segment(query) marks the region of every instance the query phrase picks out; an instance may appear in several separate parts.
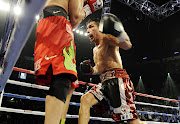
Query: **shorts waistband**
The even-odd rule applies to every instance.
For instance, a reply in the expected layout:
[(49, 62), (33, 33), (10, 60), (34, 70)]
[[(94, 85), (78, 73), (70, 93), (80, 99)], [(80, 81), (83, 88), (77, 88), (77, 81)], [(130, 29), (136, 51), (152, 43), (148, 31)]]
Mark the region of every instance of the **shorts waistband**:
[(47, 6), (47, 7), (43, 9), (43, 12), (44, 18), (52, 16), (64, 16), (67, 20), (67, 15), (68, 17), (67, 13), (64, 8), (57, 6)]
[(129, 79), (129, 75), (127, 73), (125, 69), (113, 69), (109, 70), (100, 75), (101, 82), (105, 82), (103, 81), (111, 79), (115, 78), (119, 78), (120, 77)]

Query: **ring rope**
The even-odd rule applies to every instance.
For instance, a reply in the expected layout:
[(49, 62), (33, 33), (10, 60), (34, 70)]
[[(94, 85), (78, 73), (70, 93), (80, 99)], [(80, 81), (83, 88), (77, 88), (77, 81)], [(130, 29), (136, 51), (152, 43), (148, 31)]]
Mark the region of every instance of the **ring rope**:
[[(166, 98), (157, 96), (150, 95), (146, 94), (140, 93), (135, 92), (135, 95), (147, 97), (152, 98), (163, 100), (175, 102), (179, 102), (179, 100)], [(30, 74), (35, 74), (35, 72), (33, 71), (20, 68), (14, 67), (13, 70), (22, 72)], [(80, 85), (81, 84), (83, 85), (87, 84), (87, 83), (82, 81), (78, 81)], [(89, 86), (93, 86), (97, 84), (88, 83), (88, 84)]]
[(20, 68), (16, 67), (13, 67), (13, 70), (16, 71), (22, 72), (35, 75), (35, 72), (30, 70)]
[(36, 84), (26, 83), (18, 81), (12, 80), (8, 80), (7, 83), (17, 85), (28, 87), (40, 89), (47, 90), (49, 90), (49, 87), (45, 86), (37, 85)]
[[(27, 110), (17, 109), (2, 107), (0, 107), (1, 111), (10, 112), (19, 113), (23, 114), (27, 114), (36, 115), (45, 116), (45, 112), (35, 111)], [(94, 117), (90, 117), (91, 120), (95, 120), (106, 121), (115, 122), (113, 119), (109, 118)], [(77, 115), (71, 115), (67, 114), (66, 118), (79, 118), (79, 116)], [(150, 112), (140, 111), (138, 112), (142, 112), (142, 114), (146, 114)], [(164, 115), (161, 113), (157, 114), (160, 115)], [(166, 124), (165, 121), (164, 124)], [(153, 122), (148, 122), (151, 123)], [(156, 123), (158, 123), (157, 121)], [(161, 123), (160, 121), (159, 123)]]
[[(34, 97), (30, 96), (21, 95), (8, 93), (4, 93), (3, 95), (8, 97), (12, 97), (24, 99), (32, 100), (41, 101), (45, 101), (45, 98)], [(151, 112), (141, 111), (137, 110), (138, 113), (144, 114), (159, 115), (171, 116), (180, 117), (180, 115), (176, 115), (163, 113)], [(79, 106), (80, 106), (80, 103), (70, 102), (70, 105)]]
[[(162, 113), (151, 112), (141, 111), (137, 110), (138, 113), (145, 114), (160, 115), (171, 116), (180, 117), (179, 115), (175, 115)], [(26, 83), (20, 82), (19, 85), (21, 84), (25, 84), (24, 85), (29, 87), (48, 90), (49, 88), (45, 86), (38, 85), (34, 85)], [(37, 97), (33, 98), (29, 96), (19, 95), (18, 97), (20, 98), (21, 96), (25, 99), (36, 100), (39, 98)], [(70, 105), (74, 105), (79, 106), (80, 104), (81, 103), (70, 102)], [(34, 112), (30, 110), (29, 110), (23, 110), (23, 112), (27, 112), (23, 114), (32, 113)], [(11, 83), (12, 84), (17, 84), (15, 85), (19, 84), (17, 82), (19, 81), (17, 81), (8, 80), (8, 82), (10, 81)], [(14, 96), (18, 94), (11, 94), (3, 93), (5, 94), (4, 97), (5, 95), (8, 96), (8, 95), (12, 97), (12, 95)], [(76, 118), (79, 116), (74, 115), (70, 115), (70, 117), (72, 117), (76, 116)], [(45, 100), (44, 98), (40, 98), (41, 101), (45, 101)], [(79, 93), (77, 92), (75, 93), (79, 95)], [(142, 104), (146, 104), (148, 103), (144, 103)], [(141, 103), (143, 102), (138, 102)], [(106, 121), (108, 120), (103, 120)], [(82, 92), (81, 94), (83, 94)]]
[(156, 96), (145, 94), (135, 92), (135, 96), (136, 95), (147, 97), (158, 99), (163, 100), (175, 102), (179, 102), (179, 100), (166, 98), (162, 97)]
[[(16, 85), (28, 87), (33, 88), (47, 90), (49, 90), (49, 87), (45, 86), (44, 86), (33, 84), (21, 82), (20, 81), (8, 80), (7, 83)], [(74, 95), (79, 95), (80, 96), (84, 94), (79, 92), (74, 91), (73, 94)]]
[[(0, 107), (0, 109), (1, 111), (10, 112), (18, 113), (25, 114), (38, 115), (45, 116), (45, 112), (35, 111), (30, 110), (16, 109), (12, 108)], [(115, 122), (112, 118), (108, 118), (94, 117), (90, 117), (91, 120), (93, 120), (106, 121)], [(79, 116), (77, 115), (69, 115), (67, 114), (66, 118), (79, 118)]]
[[(2, 95), (9, 97), (13, 97), (17, 98), (26, 99), (40, 101), (45, 101), (45, 98), (36, 97), (30, 96), (21, 95), (17, 94), (5, 93)], [(155, 104), (148, 103), (140, 102), (135, 101), (135, 104), (144, 105), (148, 105), (157, 107), (168, 108), (175, 109), (179, 110), (179, 107), (168, 106)], [(80, 106), (80, 103), (70, 102), (70, 105), (75, 105)], [(77, 95), (81, 96), (83, 93), (76, 92), (75, 95)], [(74, 96), (74, 93), (73, 94)]]
[(151, 103), (139, 102), (135, 101), (135, 104), (140, 105), (148, 105), (157, 107), (168, 108), (175, 109), (179, 110), (179, 107), (168, 106), (164, 105), (153, 104)]
[(171, 116), (180, 117), (180, 115), (176, 115), (163, 113), (153, 112), (141, 111), (137, 110), (137, 113), (146, 114), (156, 115), (167, 116)]

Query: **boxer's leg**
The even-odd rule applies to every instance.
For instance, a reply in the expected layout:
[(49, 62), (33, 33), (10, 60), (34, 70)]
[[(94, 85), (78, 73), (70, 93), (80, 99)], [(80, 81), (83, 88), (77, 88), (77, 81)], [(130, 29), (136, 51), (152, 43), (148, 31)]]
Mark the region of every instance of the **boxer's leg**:
[(56, 98), (55, 96), (48, 95), (46, 96), (45, 109), (45, 122), (43, 123), (48, 124), (59, 124), (61, 116), (62, 116), (62, 112), (61, 111), (63, 110), (64, 106), (64, 102)]
[(63, 79), (62, 76), (58, 75), (57, 76), (53, 76), (53, 79), (51, 83), (50, 88), (48, 92), (48, 94), (46, 98), (45, 111), (45, 124), (59, 124), (60, 120), (62, 116), (62, 114), (64, 110), (64, 106), (69, 89), (69, 85), (71, 84), (71, 80), (64, 77)]
[(99, 102), (94, 96), (94, 95), (88, 92), (89, 93), (87, 93), (81, 97), (81, 102), (79, 111), (79, 115), (78, 124), (88, 124), (90, 116), (90, 107), (98, 103)]
[(67, 112), (68, 112), (69, 104), (73, 93), (75, 89), (76, 88), (70, 87), (67, 95), (66, 101), (64, 107), (64, 108), (61, 119), (61, 123), (59, 124), (65, 124)]

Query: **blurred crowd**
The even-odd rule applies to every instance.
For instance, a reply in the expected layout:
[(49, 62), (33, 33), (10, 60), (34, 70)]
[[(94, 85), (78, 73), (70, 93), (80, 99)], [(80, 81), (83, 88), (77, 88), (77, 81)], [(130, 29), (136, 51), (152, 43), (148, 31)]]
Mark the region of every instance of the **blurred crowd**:
[[(161, 122), (176, 123), (180, 123), (180, 117), (176, 117), (175, 115), (179, 115), (180, 113), (179, 114), (179, 109), (177, 108), (179, 105), (179, 103), (178, 102), (168, 101), (156, 99), (154, 99), (146, 97), (136, 96), (136, 101), (147, 103), (149, 103), (149, 105), (139, 105), (137, 104), (136, 106), (137, 110), (142, 111), (151, 112), (160, 113), (164, 113), (161, 115), (145, 114), (138, 113), (140, 119), (146, 121), (152, 121)], [(165, 107), (155, 106), (154, 106), (150, 104), (156, 104), (164, 106), (170, 106), (166, 108)], [(168, 116), (164, 114), (168, 114), (173, 115), (175, 116)]]

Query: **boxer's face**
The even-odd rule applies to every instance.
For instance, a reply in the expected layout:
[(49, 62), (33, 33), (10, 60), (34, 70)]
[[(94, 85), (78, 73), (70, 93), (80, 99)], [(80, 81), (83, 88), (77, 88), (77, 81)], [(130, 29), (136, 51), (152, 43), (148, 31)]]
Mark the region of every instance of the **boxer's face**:
[(96, 38), (97, 40), (97, 35), (99, 31), (98, 27), (94, 21), (93, 21), (89, 23), (88, 23), (87, 27), (87, 31), (89, 38), (91, 41), (91, 42), (95, 42)]

